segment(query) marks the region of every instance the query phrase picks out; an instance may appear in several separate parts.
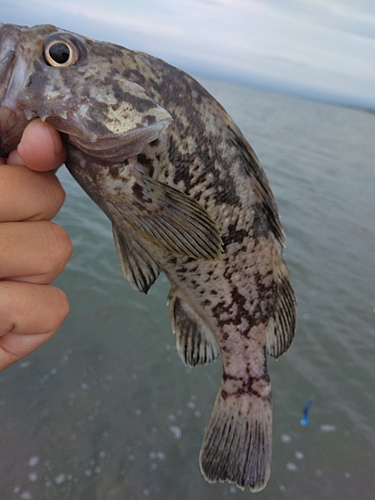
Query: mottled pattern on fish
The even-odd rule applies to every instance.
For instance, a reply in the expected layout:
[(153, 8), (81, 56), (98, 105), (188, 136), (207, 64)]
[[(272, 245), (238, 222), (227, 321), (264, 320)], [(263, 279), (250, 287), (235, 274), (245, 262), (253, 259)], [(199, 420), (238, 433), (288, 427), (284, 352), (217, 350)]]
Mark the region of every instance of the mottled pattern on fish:
[[(0, 96), (3, 104), (0, 110), (1, 154), (7, 153), (16, 145), (27, 122), (38, 115), (66, 134), (68, 150), (67, 168), (112, 221), (115, 243), (123, 273), (135, 289), (146, 293), (161, 271), (166, 274), (171, 284), (169, 298), (170, 316), (179, 354), (186, 365), (204, 364), (222, 355), (223, 377), (201, 451), (200, 461), (203, 474), (209, 481), (228, 480), (257, 492), (264, 487), (270, 474), (272, 438), (271, 386), (266, 363), (266, 353), (278, 358), (291, 345), (295, 329), (295, 300), (282, 254), (284, 238), (276, 205), (266, 177), (255, 154), (228, 114), (205, 89), (185, 73), (154, 57), (107, 43), (95, 42), (47, 25), (29, 29), (0, 24)], [(73, 59), (64, 66), (65, 54), (54, 56), (62, 48), (54, 43), (63, 43)]]

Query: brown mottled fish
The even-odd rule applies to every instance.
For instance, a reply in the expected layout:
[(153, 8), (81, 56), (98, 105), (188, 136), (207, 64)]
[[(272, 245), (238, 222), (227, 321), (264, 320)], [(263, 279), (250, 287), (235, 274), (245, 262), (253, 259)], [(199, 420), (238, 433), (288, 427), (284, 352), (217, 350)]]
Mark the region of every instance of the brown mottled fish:
[(135, 289), (146, 293), (162, 271), (171, 283), (169, 298), (170, 318), (180, 357), (189, 366), (210, 362), (222, 354), (223, 377), (200, 453), (201, 470), (208, 481), (230, 481), (257, 492), (264, 487), (270, 474), (272, 427), (271, 385), (267, 369), (267, 354), (278, 357), (290, 347), (295, 331), (296, 303), (283, 256), (284, 237), (276, 205), (266, 177), (253, 150), (232, 120), (216, 100), (190, 76), (157, 58), (108, 43), (98, 42), (48, 25), (29, 28), (0, 23), (0, 153), (5, 156), (16, 146), (27, 123), (38, 116), (62, 132), (68, 151), (67, 167), (79, 183), (112, 221), (114, 239), (123, 273)]

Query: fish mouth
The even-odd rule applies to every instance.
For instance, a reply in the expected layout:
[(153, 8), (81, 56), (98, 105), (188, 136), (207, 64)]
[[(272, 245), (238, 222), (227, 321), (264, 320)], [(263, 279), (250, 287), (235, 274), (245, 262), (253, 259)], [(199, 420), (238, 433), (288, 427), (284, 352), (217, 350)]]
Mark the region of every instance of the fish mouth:
[(5, 156), (13, 149), (17, 146), (20, 135), (19, 127), (16, 122), (24, 122), (23, 118), (18, 121), (17, 114), (17, 98), (18, 92), (22, 84), (18, 81), (16, 89), (14, 85), (15, 80), (19, 80), (22, 75), (21, 73), (25, 73), (24, 68), (15, 72), (16, 66), (16, 54), (20, 28), (15, 25), (0, 23), (0, 155)]
[(14, 122), (15, 116), (15, 112), (11, 109), (6, 106), (1, 106), (0, 109), (0, 134), (3, 134)]
[(8, 107), (2, 105), (0, 108), (0, 157), (7, 157), (10, 152), (16, 148), (22, 136), (23, 131), (29, 121)]

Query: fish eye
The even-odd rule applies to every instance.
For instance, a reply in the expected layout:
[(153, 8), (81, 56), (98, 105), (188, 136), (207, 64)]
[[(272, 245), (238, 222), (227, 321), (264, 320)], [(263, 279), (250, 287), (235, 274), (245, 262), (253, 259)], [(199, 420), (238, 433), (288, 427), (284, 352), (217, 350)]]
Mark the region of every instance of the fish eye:
[(44, 56), (46, 61), (50, 66), (57, 67), (66, 67), (74, 65), (77, 61), (79, 56), (78, 51), (74, 44), (65, 40), (54, 39), (49, 41), (47, 41), (44, 47)]

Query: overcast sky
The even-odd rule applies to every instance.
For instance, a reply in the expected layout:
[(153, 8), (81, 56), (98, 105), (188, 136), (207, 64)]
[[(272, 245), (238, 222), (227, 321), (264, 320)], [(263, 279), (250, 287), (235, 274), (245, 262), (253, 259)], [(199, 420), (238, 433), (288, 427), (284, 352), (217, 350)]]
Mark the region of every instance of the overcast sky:
[(142, 50), (158, 56), (196, 76), (209, 76), (310, 97), (375, 108), (375, 0), (65, 0), (54, 2), (50, 0), (0, 0), (0, 21), (29, 25), (48, 23), (99, 39), (113, 41), (132, 49)]

